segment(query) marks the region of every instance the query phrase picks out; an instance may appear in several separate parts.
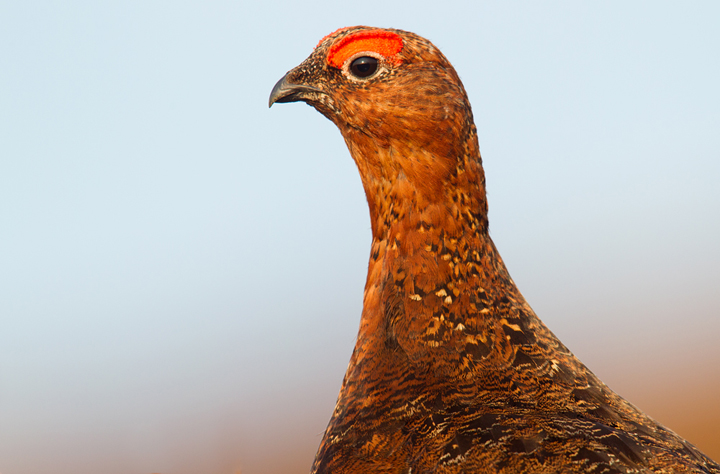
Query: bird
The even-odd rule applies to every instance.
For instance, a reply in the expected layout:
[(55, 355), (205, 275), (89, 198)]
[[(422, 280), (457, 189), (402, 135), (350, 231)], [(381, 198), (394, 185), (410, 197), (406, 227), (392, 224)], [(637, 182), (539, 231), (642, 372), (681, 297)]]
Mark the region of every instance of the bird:
[(358, 169), (368, 203), (372, 240), (358, 337), (334, 409), (311, 469), (312, 474), (607, 473), (720, 473), (720, 465), (612, 391), (547, 328), (520, 293), (489, 234), (485, 178), (470, 101), (458, 74), (443, 54), (428, 39), (404, 30), (359, 26), (340, 29), (322, 38), (309, 57), (279, 80), (270, 93), (269, 104), (301, 101), (309, 104), (337, 126)]

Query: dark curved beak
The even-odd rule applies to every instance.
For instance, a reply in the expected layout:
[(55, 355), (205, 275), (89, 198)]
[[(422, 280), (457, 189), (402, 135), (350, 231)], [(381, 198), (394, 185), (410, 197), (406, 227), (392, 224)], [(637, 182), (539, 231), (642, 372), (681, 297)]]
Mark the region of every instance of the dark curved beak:
[(269, 99), (269, 107), (276, 103), (303, 101), (309, 98), (305, 95), (308, 93), (324, 93), (323, 91), (315, 87), (301, 84), (295, 84), (289, 81), (288, 78), (292, 71), (284, 76), (276, 83), (271, 92)]

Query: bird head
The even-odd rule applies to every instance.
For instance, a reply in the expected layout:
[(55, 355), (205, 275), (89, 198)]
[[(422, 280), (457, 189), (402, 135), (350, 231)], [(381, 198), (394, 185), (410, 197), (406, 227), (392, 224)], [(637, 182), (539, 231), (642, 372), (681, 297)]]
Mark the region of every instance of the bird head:
[(442, 53), (429, 41), (415, 34), (399, 30), (357, 26), (338, 30), (323, 38), (308, 58), (278, 81), (271, 93), (269, 104), (287, 102), (304, 101), (318, 110), (339, 128), (359, 169), (370, 207), (373, 222), (383, 206), (382, 201), (389, 199), (421, 207), (449, 201), (449, 189), (458, 187), (457, 173), (468, 173), (474, 175), (463, 180), (484, 195), (484, 181), (471, 109), (467, 95), (455, 70)]

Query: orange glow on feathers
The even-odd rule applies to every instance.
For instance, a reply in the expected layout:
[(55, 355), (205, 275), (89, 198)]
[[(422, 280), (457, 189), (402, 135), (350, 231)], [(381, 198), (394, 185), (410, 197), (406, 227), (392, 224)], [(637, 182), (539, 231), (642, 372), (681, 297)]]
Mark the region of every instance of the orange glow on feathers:
[(328, 62), (333, 66), (340, 69), (347, 59), (360, 52), (374, 52), (380, 54), (390, 62), (398, 65), (400, 61), (395, 56), (403, 49), (403, 39), (398, 35), (389, 31), (375, 30), (372, 31), (362, 31), (348, 36), (340, 40), (330, 48), (328, 55)]

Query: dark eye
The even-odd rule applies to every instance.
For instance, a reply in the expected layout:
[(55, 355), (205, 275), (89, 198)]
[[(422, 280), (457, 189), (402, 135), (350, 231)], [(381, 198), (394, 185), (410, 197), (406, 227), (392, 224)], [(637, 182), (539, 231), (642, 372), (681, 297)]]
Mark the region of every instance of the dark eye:
[(365, 56), (356, 59), (351, 62), (349, 70), (350, 68), (351, 73), (357, 77), (363, 78), (368, 77), (377, 71), (378, 67), (378, 62), (377, 58)]

